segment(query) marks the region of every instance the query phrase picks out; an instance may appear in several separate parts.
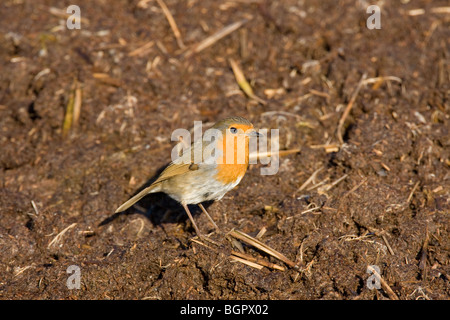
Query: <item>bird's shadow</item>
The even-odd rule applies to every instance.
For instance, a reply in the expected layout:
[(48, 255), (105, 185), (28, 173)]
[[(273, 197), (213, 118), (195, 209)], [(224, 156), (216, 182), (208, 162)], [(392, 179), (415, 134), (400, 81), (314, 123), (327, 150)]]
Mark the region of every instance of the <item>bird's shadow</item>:
[[(188, 217), (183, 207), (176, 201), (161, 191), (157, 193), (151, 193), (145, 196), (131, 207), (121, 212), (115, 213), (101, 221), (98, 226), (104, 226), (111, 223), (118, 218), (132, 214), (139, 214), (144, 216), (155, 226), (161, 226), (165, 223), (185, 223)], [(158, 169), (156, 173), (135, 191), (128, 199), (124, 199), (124, 202), (152, 184), (167, 166), (166, 164)], [(202, 212), (197, 205), (189, 205), (189, 209), (194, 217)], [(203, 202), (203, 206), (207, 209), (214, 201)]]

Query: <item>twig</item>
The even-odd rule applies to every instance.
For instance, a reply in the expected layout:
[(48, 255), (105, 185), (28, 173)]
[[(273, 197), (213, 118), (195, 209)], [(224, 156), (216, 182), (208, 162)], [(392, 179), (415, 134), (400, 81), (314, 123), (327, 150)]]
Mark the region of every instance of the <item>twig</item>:
[(239, 31), (240, 47), (240, 55), (242, 59), (246, 59), (247, 58), (249, 54), (248, 47), (248, 33), (247, 29), (244, 28)]
[(77, 223), (74, 223), (70, 225), (63, 230), (57, 235), (53, 238), (53, 240), (49, 243), (48, 247), (49, 249), (52, 245), (56, 244), (67, 231), (77, 225)]
[(409, 204), (411, 202), (413, 195), (417, 188), (420, 182), (419, 180), (414, 186), (408, 197), (407, 201), (405, 201)]
[(360, 187), (367, 182), (368, 178), (367, 177), (365, 178), (357, 185), (350, 190), (345, 194), (344, 194), (343, 198), (347, 197), (349, 195), (354, 192)]
[(381, 276), (372, 266), (368, 266), (368, 270), (371, 272), (380, 279), (381, 284), (384, 288), (389, 297), (393, 300), (399, 300), (399, 298), (398, 297), (387, 283)]
[(276, 264), (260, 259), (253, 257), (250, 255), (244, 253), (233, 251), (231, 253), (231, 258), (234, 258), (234, 256), (245, 259), (248, 261), (273, 269), (279, 270), (281, 271), (285, 271), (285, 268)]
[(231, 230), (229, 234), (234, 237), (247, 243), (254, 246), (270, 255), (271, 255), (285, 263), (291, 267), (295, 269), (297, 269), (298, 268), (294, 262), (290, 260), (282, 254), (275, 250), (269, 247), (260, 241), (240, 231), (236, 230)]
[(217, 42), (219, 40), (240, 28), (243, 25), (247, 22), (248, 22), (248, 19), (244, 19), (237, 22), (231, 24), (218, 31), (212, 35), (206, 38), (199, 43), (193, 46), (185, 52), (184, 57), (187, 58), (194, 54), (198, 53)]
[(109, 75), (105, 73), (93, 73), (92, 76), (96, 79), (97, 79), (103, 83), (116, 87), (120, 87), (122, 84), (122, 83), (120, 79), (112, 78)]
[(325, 192), (330, 190), (333, 187), (342, 181), (347, 178), (348, 174), (344, 174), (344, 175), (333, 182), (325, 185), (324, 186), (319, 188), (318, 190), (319, 194), (321, 194)]
[(382, 82), (385, 81), (395, 81), (397, 82), (402, 83), (402, 81), (399, 77), (391, 76), (383, 76), (381, 77), (369, 78), (363, 81), (363, 84), (376, 83)]
[(386, 247), (387, 247), (389, 252), (391, 255), (395, 255), (395, 253), (389, 243), (387, 239), (383, 233), (381, 236), (383, 240), (385, 243)]
[[(251, 153), (249, 156), (249, 160), (255, 160), (263, 158), (272, 157), (272, 153), (269, 151), (265, 152), (259, 152)], [(274, 155), (276, 156), (283, 156), (291, 154), (295, 154), (300, 152), (300, 149), (292, 149), (288, 150), (284, 150), (278, 151), (278, 153)]]
[(268, 111), (261, 114), (261, 117), (279, 115), (287, 116), (291, 116), (295, 117), (300, 120), (302, 119), (300, 115), (293, 113), (285, 111), (279, 110), (277, 111)]
[(428, 255), (429, 236), (428, 229), (427, 230), (427, 231), (425, 239), (421, 249), (419, 263), (418, 267), (422, 272), (422, 279), (425, 279), (425, 275), (424, 275), (426, 272), (425, 267), (426, 269), (426, 263)]
[(153, 47), (154, 43), (154, 41), (150, 41), (140, 47), (128, 53), (128, 56), (131, 57), (136, 56), (140, 56), (145, 54)]
[(309, 92), (314, 95), (319, 96), (325, 98), (328, 102), (330, 99), (330, 95), (328, 93), (317, 91), (319, 90), (310, 89)]
[(326, 182), (331, 178), (327, 177), (321, 181), (317, 183), (316, 183), (308, 188), (307, 187), (307, 191), (310, 191), (314, 189), (318, 188), (326, 183)]
[(62, 128), (62, 132), (63, 138), (67, 137), (68, 133), (69, 132), (72, 125), (73, 119), (73, 112), (74, 100), (74, 96), (71, 92), (69, 99), (66, 109), (65, 115)]
[(138, 218), (135, 220), (131, 221), (131, 223), (135, 223), (133, 222), (138, 221), (140, 222), (140, 227), (136, 235), (136, 236), (138, 239), (140, 235), (145, 226), (145, 223), (143, 219), (139, 218)]
[[(338, 240), (349, 241), (365, 241), (365, 239), (369, 238), (373, 235), (369, 235), (368, 232), (365, 232), (363, 235), (359, 236), (353, 234), (345, 235), (342, 236), (338, 238)], [(369, 241), (370, 243), (374, 243), (374, 241)]]
[(257, 239), (261, 239), (264, 234), (266, 233), (267, 229), (266, 227), (263, 227), (258, 233), (255, 237)]
[(80, 87), (78, 80), (76, 83), (75, 92), (75, 96), (73, 110), (73, 126), (75, 129), (78, 125), (79, 120), (81, 112), (82, 98), (82, 91)]
[(262, 99), (255, 95), (253, 91), (251, 86), (246, 79), (241, 69), (238, 65), (235, 60), (230, 58), (229, 61), (237, 82), (239, 86), (245, 93), (248, 97), (264, 105), (266, 104), (266, 101)]
[(324, 167), (321, 167), (315, 171), (300, 187), (298, 190), (299, 191), (301, 191), (307, 187), (311, 182), (315, 180), (317, 175), (323, 168)]
[(198, 235), (190, 239), (190, 241), (196, 242), (198, 243), (200, 242), (194, 240), (198, 239), (203, 240), (215, 245), (219, 247), (220, 247), (220, 244), (217, 242), (213, 240), (208, 236), (212, 234), (211, 232), (210, 234), (202, 236), (198, 236)]
[(434, 7), (436, 8), (432, 8), (431, 7), (430, 12), (435, 13), (443, 13), (450, 14), (450, 7)]
[(310, 208), (303, 211), (292, 216), (286, 218), (286, 220), (289, 220), (294, 218), (300, 215), (301, 215), (314, 211), (321, 209), (321, 208), (316, 206), (311, 208)]
[[(434, 7), (436, 8), (431, 8), (429, 11), (432, 13), (444, 13), (449, 14), (450, 12), (450, 7)], [(412, 16), (416, 16), (425, 14), (426, 13), (425, 9), (420, 8), (418, 9), (413, 9), (408, 11), (408, 15)]]
[(35, 203), (32, 199), (31, 202), (31, 203), (36, 215), (40, 214), (39, 213), (39, 212)]
[(34, 262), (32, 265), (26, 266), (21, 268), (19, 267), (14, 268), (14, 277), (16, 277), (23, 273), (25, 271), (30, 268), (33, 268), (34, 266)]
[(364, 73), (361, 78), (354, 92), (353, 93), (349, 102), (339, 122), (337, 130), (337, 135), (340, 142), (342, 144), (344, 143), (342, 135), (342, 128), (344, 123), (354, 104), (358, 94), (362, 86), (365, 79), (366, 79), (367, 75), (368, 74)]
[(339, 151), (339, 145), (337, 144), (323, 144), (321, 145), (310, 145), (309, 147), (312, 149), (319, 149), (324, 148), (326, 153), (330, 153)]
[(163, 11), (163, 12), (167, 19), (173, 32), (176, 39), (177, 43), (180, 48), (180, 49), (184, 49), (186, 47), (183, 42), (181, 36), (181, 34), (173, 17), (163, 0), (156, 0)]
[(78, 79), (74, 79), (67, 106), (63, 124), (62, 129), (62, 134), (64, 139), (68, 134), (71, 128), (77, 126), (80, 114), (81, 104), (81, 89), (77, 80)]
[(217, 252), (217, 250), (198, 240), (194, 238), (191, 238), (190, 241), (194, 242), (207, 248), (216, 252)]
[(237, 261), (238, 261), (245, 264), (255, 268), (259, 270), (261, 270), (264, 266), (261, 265), (250, 261), (239, 257), (237, 256), (230, 256), (231, 259)]

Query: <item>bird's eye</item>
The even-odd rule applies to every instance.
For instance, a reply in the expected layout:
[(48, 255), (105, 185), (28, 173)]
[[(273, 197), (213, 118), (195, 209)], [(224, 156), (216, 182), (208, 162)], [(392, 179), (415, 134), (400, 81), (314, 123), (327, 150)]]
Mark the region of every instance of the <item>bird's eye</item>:
[(237, 133), (237, 129), (235, 127), (231, 127), (230, 130), (230, 131), (232, 134), (236, 134)]

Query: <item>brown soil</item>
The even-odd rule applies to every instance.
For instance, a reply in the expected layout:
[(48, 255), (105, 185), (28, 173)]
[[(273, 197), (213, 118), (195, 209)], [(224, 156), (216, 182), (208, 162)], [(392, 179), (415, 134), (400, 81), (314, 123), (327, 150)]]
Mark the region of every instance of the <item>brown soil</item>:
[[(80, 30), (66, 30), (66, 19), (50, 10), (51, 6), (66, 11), (59, 0), (26, 1), (5, 0), (0, 9), (0, 299), (395, 299), (449, 299), (450, 89), (450, 14), (433, 12), (432, 8), (448, 6), (448, 1), (388, 1), (381, 8), (381, 31), (366, 28), (366, 1), (165, 1), (179, 29), (187, 49), (229, 24), (246, 18), (250, 21), (210, 47), (189, 57), (183, 56), (170, 26), (157, 1), (78, 1), (83, 19)], [(115, 209), (157, 173), (170, 160), (171, 134), (175, 128), (192, 128), (195, 119), (209, 124), (230, 115), (246, 116), (259, 128), (279, 128), (281, 149), (301, 148), (299, 153), (282, 157), (277, 175), (261, 176), (260, 164), (251, 166), (242, 183), (208, 210), (225, 233), (234, 228), (255, 236), (264, 226), (267, 230), (260, 240), (300, 265), (299, 271), (250, 246), (244, 246), (245, 253), (284, 266), (288, 270), (257, 269), (229, 259), (233, 244), (222, 234), (211, 235), (221, 246), (191, 242), (194, 231), (182, 208), (162, 194), (151, 195), (125, 214), (114, 214)], [(79, 124), (63, 139), (62, 123), (77, 81), (83, 96)], [(337, 126), (363, 74), (369, 77), (399, 77), (402, 82), (384, 79), (362, 85), (343, 127), (344, 145), (339, 145)], [(257, 96), (268, 101), (265, 105), (246, 97), (238, 87), (228, 58), (237, 60)], [(367, 288), (368, 265), (377, 265), (386, 284), (379, 290)], [(67, 267), (77, 265), (81, 273), (81, 289), (67, 289)], [(201, 230), (213, 231), (207, 217), (197, 211), (195, 218)], [(316, 178), (304, 188), (299, 189), (317, 169)], [(422, 14), (411, 16), (408, 10), (423, 8)]]

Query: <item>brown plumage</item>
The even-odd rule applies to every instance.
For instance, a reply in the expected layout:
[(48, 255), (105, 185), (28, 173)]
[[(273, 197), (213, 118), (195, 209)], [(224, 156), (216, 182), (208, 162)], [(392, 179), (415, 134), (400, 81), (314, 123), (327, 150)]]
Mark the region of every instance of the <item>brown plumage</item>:
[[(239, 183), (245, 174), (248, 166), (249, 158), (249, 136), (258, 136), (251, 123), (247, 119), (240, 117), (230, 117), (216, 123), (212, 128), (208, 130), (213, 134), (215, 129), (222, 134), (212, 142), (200, 141), (194, 143), (177, 159), (169, 164), (152, 184), (121, 205), (115, 212), (124, 211), (148, 194), (158, 192), (163, 192), (182, 204), (191, 221), (198, 235), (202, 236), (187, 206), (189, 204), (197, 204), (207, 216), (214, 226), (219, 229), (201, 203), (210, 200), (219, 200)], [(213, 146), (218, 154), (211, 158), (204, 149)], [(202, 158), (201, 163), (194, 163), (194, 152), (201, 152)], [(246, 150), (240, 150), (243, 145)]]

